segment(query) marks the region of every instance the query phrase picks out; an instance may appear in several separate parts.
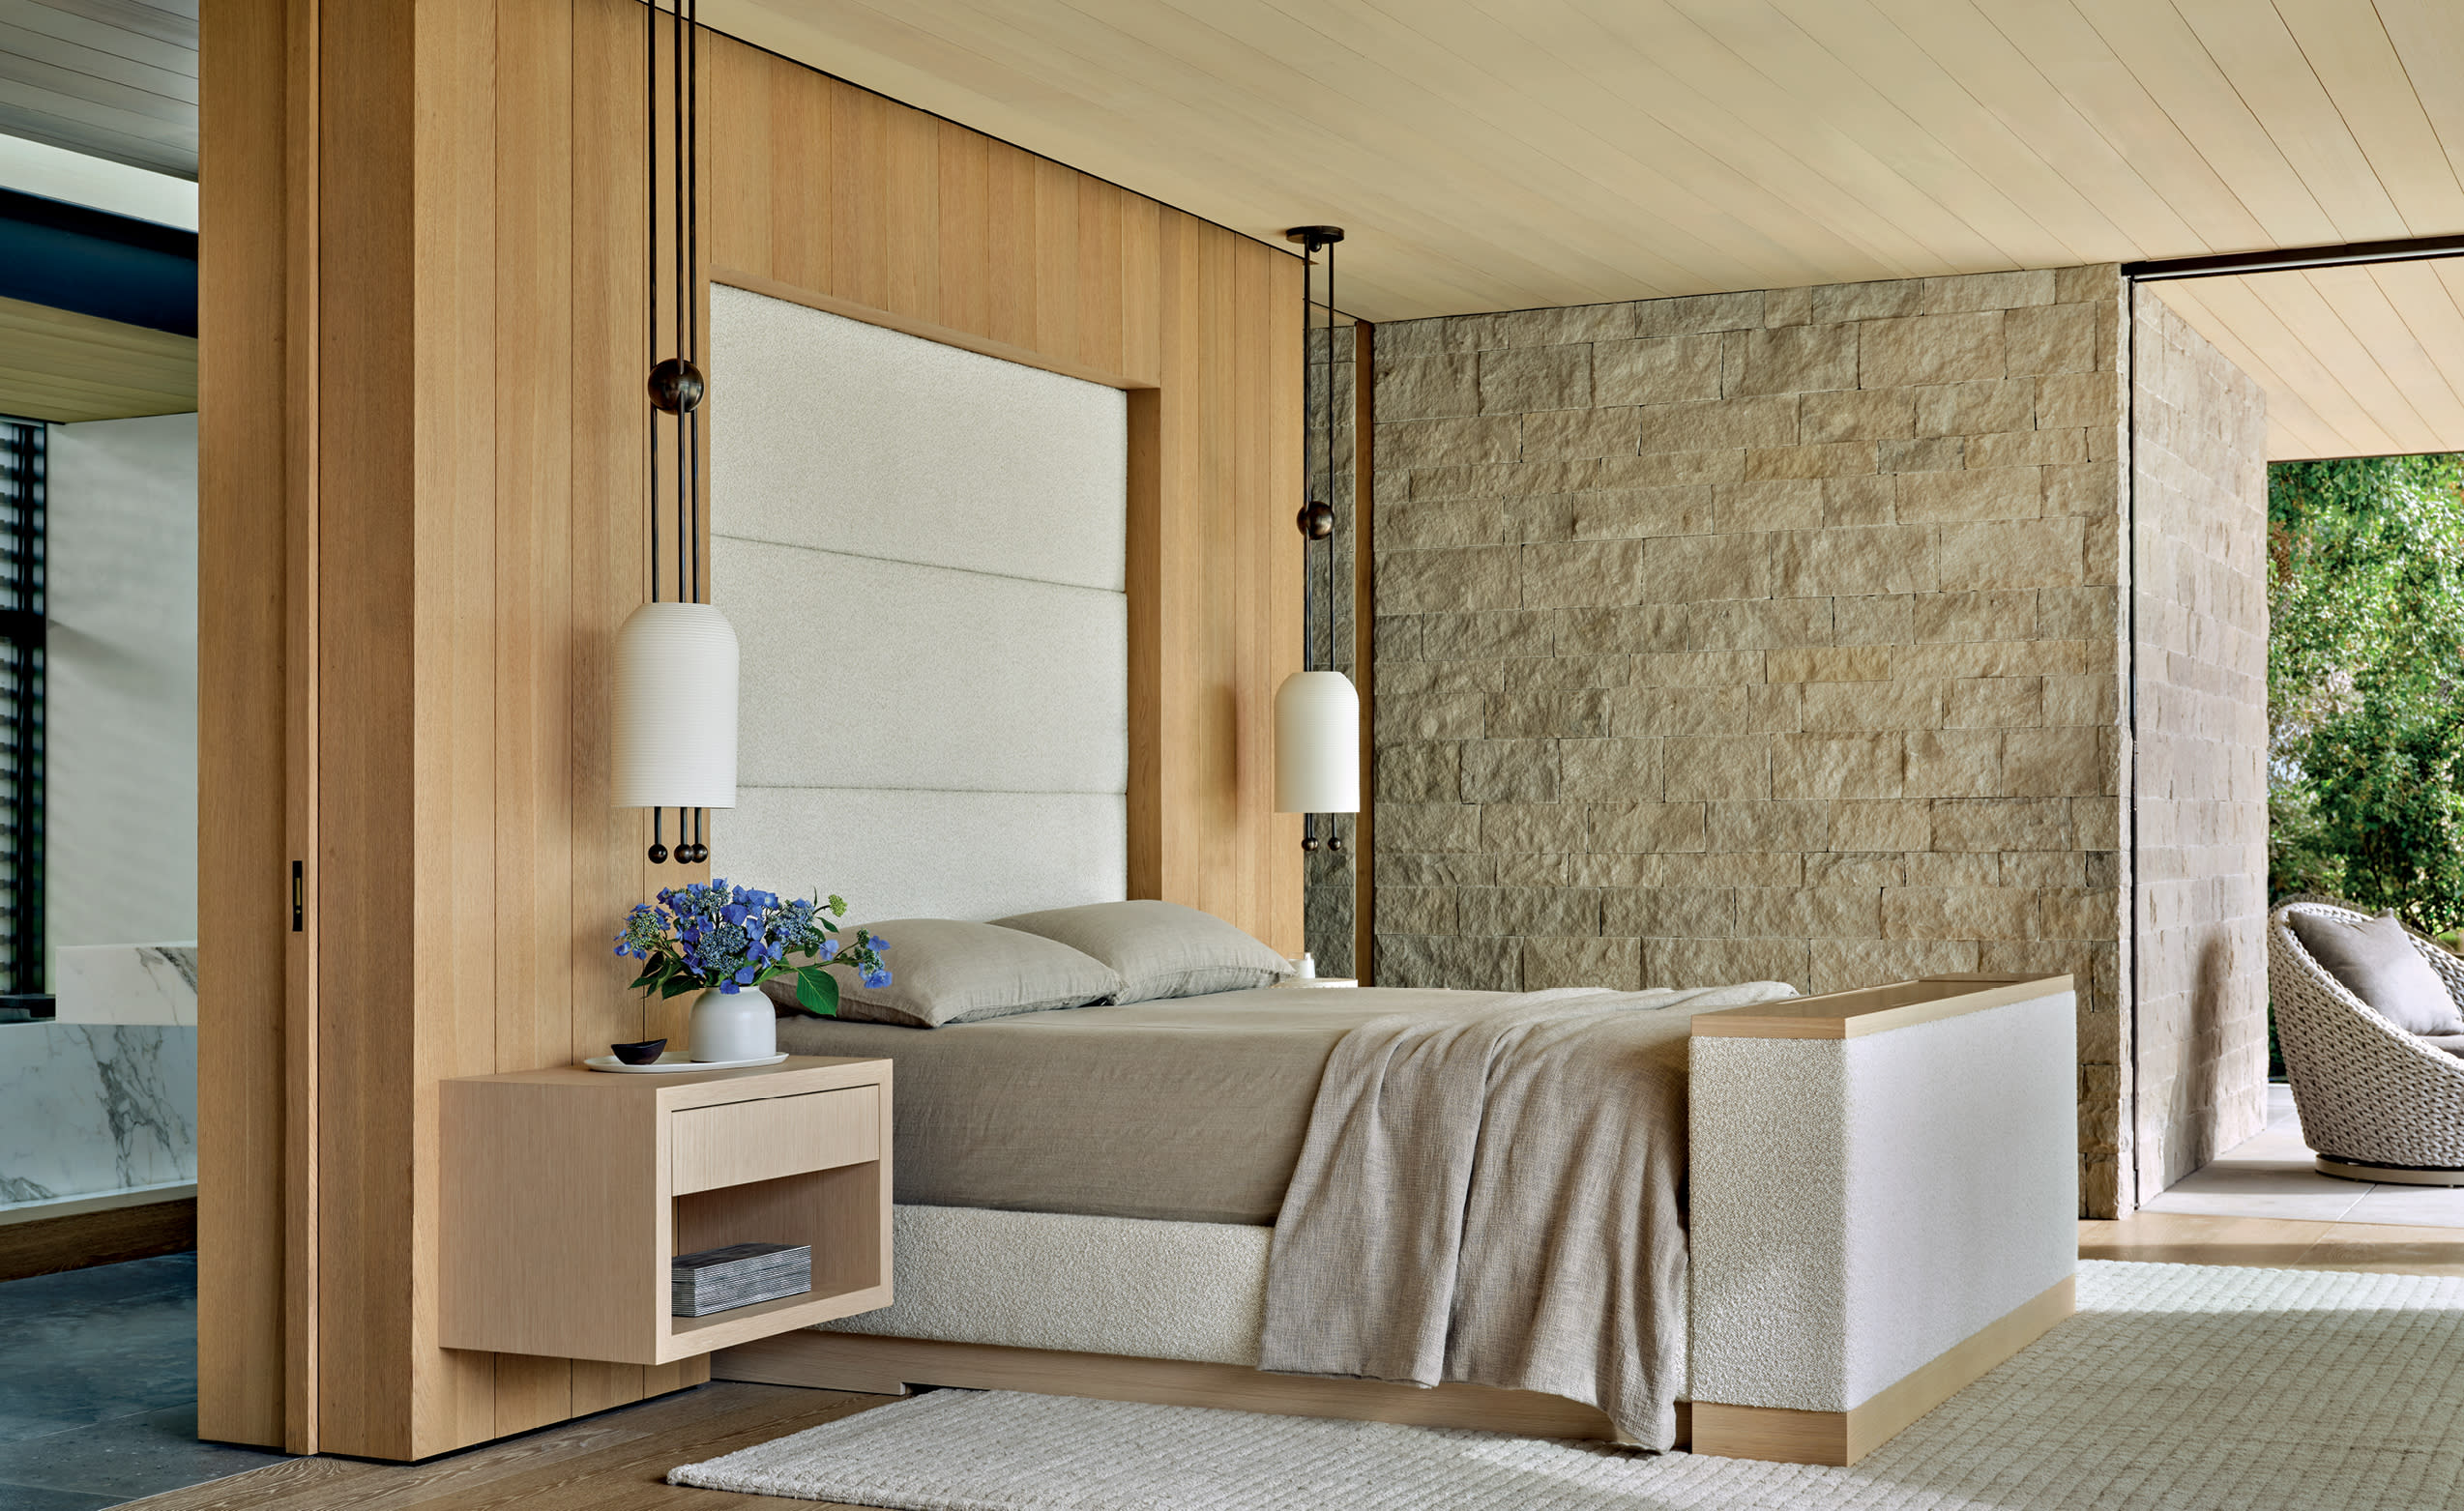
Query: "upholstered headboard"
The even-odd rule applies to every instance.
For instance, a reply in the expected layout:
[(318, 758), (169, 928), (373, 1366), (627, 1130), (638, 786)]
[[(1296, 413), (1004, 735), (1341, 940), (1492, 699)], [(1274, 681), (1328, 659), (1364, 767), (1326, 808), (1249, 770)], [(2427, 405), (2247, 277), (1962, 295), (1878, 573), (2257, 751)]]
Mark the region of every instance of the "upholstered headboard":
[(838, 890), (857, 918), (925, 915), (970, 918), (1124, 897), (1127, 884), (1126, 394), (735, 288), (712, 288), (711, 592), (742, 639), (739, 808), (714, 815), (713, 873), (784, 893)]

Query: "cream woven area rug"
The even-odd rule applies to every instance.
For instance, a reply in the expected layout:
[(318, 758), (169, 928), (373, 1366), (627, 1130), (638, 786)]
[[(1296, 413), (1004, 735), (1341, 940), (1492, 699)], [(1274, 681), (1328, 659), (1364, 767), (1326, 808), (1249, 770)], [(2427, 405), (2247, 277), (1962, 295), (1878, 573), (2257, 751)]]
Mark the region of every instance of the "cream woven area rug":
[(2080, 1266), (2080, 1314), (1850, 1469), (1781, 1466), (1452, 1431), (995, 1392), (936, 1391), (672, 1472), (675, 1484), (913, 1511), (1671, 1511), (1686, 1508), (1889, 1508), (1894, 1511), (2383, 1511), (2464, 1507), (2464, 1279), (2090, 1262)]

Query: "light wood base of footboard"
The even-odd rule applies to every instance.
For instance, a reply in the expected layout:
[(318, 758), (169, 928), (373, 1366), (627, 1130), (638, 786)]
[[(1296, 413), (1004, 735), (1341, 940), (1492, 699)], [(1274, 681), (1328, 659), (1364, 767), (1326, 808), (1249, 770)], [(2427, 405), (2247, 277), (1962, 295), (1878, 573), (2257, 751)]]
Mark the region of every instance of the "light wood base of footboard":
[[(860, 1334), (795, 1331), (719, 1351), (711, 1359), (712, 1378), (881, 1394), (905, 1394), (912, 1384), (1011, 1390), (1115, 1400), (1489, 1431), (1540, 1438), (1615, 1439), (1615, 1428), (1598, 1408), (1537, 1392), (1454, 1383), (1425, 1388), (1390, 1382), (1269, 1374), (1241, 1365), (1073, 1352)], [(1687, 1406), (1678, 1404), (1679, 1446), (1687, 1440)]]
[(2068, 1277), (1849, 1410), (1829, 1412), (1697, 1402), (1692, 1414), (1693, 1451), (1721, 1457), (1843, 1467), (1854, 1464), (1961, 1389), (2018, 1352), (2075, 1311), (2075, 1277)]

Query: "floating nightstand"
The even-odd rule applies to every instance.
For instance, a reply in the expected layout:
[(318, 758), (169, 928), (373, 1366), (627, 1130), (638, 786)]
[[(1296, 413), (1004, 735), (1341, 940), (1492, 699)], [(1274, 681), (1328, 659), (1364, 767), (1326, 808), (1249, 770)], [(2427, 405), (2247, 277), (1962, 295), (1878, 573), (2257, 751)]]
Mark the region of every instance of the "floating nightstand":
[[(440, 1344), (449, 1348), (657, 1365), (891, 1304), (891, 1061), (797, 1056), (774, 1066), (658, 1077), (607, 1075), (572, 1067), (449, 1080), (440, 1085), (442, 1173)], [(671, 1263), (675, 1256), (742, 1243), (810, 1245), (811, 1292), (695, 1318), (671, 1316)]]

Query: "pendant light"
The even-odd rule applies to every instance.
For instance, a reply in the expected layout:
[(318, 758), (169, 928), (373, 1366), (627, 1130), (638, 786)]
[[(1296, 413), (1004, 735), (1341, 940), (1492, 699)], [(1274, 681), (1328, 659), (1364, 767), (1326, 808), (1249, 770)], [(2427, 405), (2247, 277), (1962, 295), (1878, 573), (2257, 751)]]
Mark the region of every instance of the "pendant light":
[[(1285, 679), (1275, 699), (1275, 810), (1305, 814), (1303, 849), (1313, 854), (1320, 848), (1316, 817), (1327, 814), (1327, 848), (1338, 853), (1344, 848), (1333, 815), (1360, 811), (1360, 705), (1357, 691), (1349, 678), (1331, 668), (1335, 605), (1334, 496), (1335, 472), (1334, 246), (1345, 237), (1339, 226), (1303, 226), (1286, 231), (1287, 239), (1302, 244), (1314, 270), (1316, 252), (1326, 251), (1325, 319), (1327, 377), (1323, 387), (1322, 433), (1325, 445), (1325, 494), (1307, 499), (1296, 519), (1305, 541), (1305, 664), (1309, 668)], [(1317, 668), (1311, 546), (1325, 543), (1329, 643), (1326, 669)], [(1308, 310), (1308, 273), (1305, 272), (1305, 321)]]
[[(707, 860), (705, 810), (735, 807), (739, 647), (733, 627), (716, 607), (702, 600), (699, 535), (701, 513), (700, 408), (707, 385), (699, 364), (697, 222), (697, 0), (671, 0), (669, 57), (673, 109), (665, 124), (671, 137), (670, 205), (673, 222), (674, 356), (656, 361), (650, 372), (650, 601), (635, 610), (620, 629), (615, 646), (612, 796), (614, 806), (654, 809), (653, 864), (669, 858), (662, 831), (666, 808), (676, 809), (675, 860), (689, 864)], [(661, 338), (658, 312), (660, 216), (658, 47), (660, 9), (645, 6), (646, 168), (648, 193), (649, 346), (654, 359)], [(660, 438), (662, 417), (672, 417), (676, 464), (674, 596), (663, 601), (656, 515), (660, 496)]]

